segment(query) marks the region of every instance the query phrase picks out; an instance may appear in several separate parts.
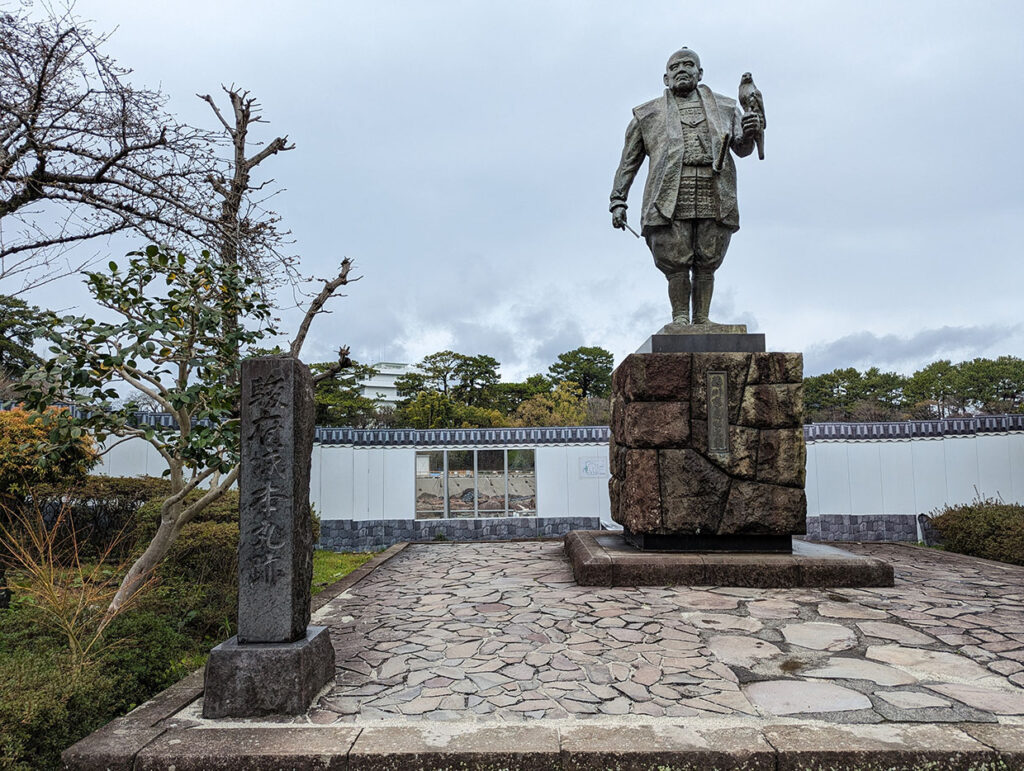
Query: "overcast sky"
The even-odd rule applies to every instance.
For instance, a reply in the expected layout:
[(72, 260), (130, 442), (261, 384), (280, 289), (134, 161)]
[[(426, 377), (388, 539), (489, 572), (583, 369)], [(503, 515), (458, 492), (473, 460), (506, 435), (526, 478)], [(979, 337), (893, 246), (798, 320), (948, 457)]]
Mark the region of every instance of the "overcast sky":
[[(341, 256), (352, 257), (362, 278), (312, 330), (303, 359), (324, 360), (342, 343), (361, 361), (413, 361), (442, 348), (497, 357), (506, 381), (545, 371), (558, 354), (581, 345), (604, 346), (620, 361), (670, 318), (665, 282), (643, 242), (610, 227), (608, 196), (632, 107), (660, 95), (666, 57), (685, 44), (701, 54), (705, 85), (734, 98), (742, 72), (751, 70), (767, 104), (766, 160), (738, 159), (740, 228), (719, 271), (711, 318), (765, 333), (769, 350), (803, 351), (808, 375), (852, 365), (909, 372), (935, 359), (1024, 354), (1022, 307), (1024, 196), (1024, 5), (1018, 2), (620, 2), (533, 0), (311, 2), (79, 0), (75, 10), (101, 31), (117, 28), (105, 49), (143, 84), (169, 93), (169, 109), (193, 123), (215, 128), (209, 109), (194, 96), (234, 82), (258, 95), (269, 123), (263, 138), (286, 132), (298, 147), (263, 165), (286, 190), (275, 200), (307, 273), (332, 274)], [(38, 304), (66, 307), (81, 281), (74, 277), (26, 298)], [(643, 172), (631, 191), (630, 223), (638, 227)]]

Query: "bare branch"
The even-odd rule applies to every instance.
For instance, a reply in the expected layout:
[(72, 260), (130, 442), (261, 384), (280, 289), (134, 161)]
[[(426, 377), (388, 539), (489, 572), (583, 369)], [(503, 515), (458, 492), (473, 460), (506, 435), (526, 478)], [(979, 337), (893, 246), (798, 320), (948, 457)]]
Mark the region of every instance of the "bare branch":
[(332, 378), (338, 374), (341, 370), (351, 366), (353, 363), (349, 357), (350, 351), (349, 346), (339, 348), (337, 360), (330, 365), (323, 371), (314, 375), (312, 379), (314, 386), (322, 381)]
[[(338, 288), (349, 283), (349, 273), (353, 265), (352, 261), (348, 258), (343, 258), (339, 273), (334, 279), (324, 281), (324, 286), (318, 295), (314, 298), (306, 312), (297, 333), (290, 346), (290, 355), (297, 359), (312, 322), (316, 315), (324, 311), (324, 306)], [(350, 280), (353, 281), (358, 280), (358, 277)]]
[(77, 258), (65, 266), (63, 256), (70, 247), (131, 228), (155, 240), (194, 243), (214, 219), (205, 178), (215, 166), (212, 152), (216, 136), (180, 123), (164, 112), (166, 98), (161, 92), (136, 88), (127, 81), (128, 71), (99, 51), (106, 38), (96, 34), (70, 13), (49, 12), (41, 21), (33, 20), (26, 7), (0, 15), (0, 284), (8, 295), (15, 275), (28, 287), (70, 273), (82, 266)]

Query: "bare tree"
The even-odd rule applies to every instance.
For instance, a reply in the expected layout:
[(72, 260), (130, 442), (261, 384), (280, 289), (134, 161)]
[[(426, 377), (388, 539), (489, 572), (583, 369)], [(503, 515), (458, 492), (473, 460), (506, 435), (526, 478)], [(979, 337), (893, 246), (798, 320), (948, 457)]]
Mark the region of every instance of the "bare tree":
[(133, 229), (151, 240), (179, 240), (202, 236), (206, 230), (199, 191), (212, 165), (212, 134), (180, 124), (163, 110), (167, 99), (160, 92), (137, 88), (128, 81), (129, 70), (118, 66), (99, 50), (107, 37), (95, 35), (69, 12), (34, 21), (23, 10), (0, 15), (0, 281), (6, 294), (16, 294), (82, 268), (85, 261), (71, 248), (83, 242)]
[(270, 156), (294, 149), (295, 145), (289, 142), (287, 135), (276, 137), (264, 145), (250, 140), (250, 130), (255, 124), (265, 123), (258, 103), (250, 93), (232, 86), (223, 88), (231, 107), (230, 121), (210, 94), (199, 95), (212, 109), (222, 128), (231, 155), (207, 176), (207, 180), (219, 199), (216, 213), (211, 215), (198, 214), (207, 226), (207, 241), (225, 264), (238, 266), (266, 289), (286, 280), (295, 281), (297, 257), (283, 253), (290, 233), (279, 229), (280, 217), (265, 205), (278, 191), (266, 191), (274, 180), (268, 179), (257, 184), (252, 181), (253, 171)]

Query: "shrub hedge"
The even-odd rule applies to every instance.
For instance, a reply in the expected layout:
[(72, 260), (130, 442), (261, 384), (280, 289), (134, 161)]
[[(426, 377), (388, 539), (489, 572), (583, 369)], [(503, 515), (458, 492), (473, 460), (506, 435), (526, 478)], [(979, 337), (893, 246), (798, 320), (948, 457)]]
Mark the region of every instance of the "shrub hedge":
[[(37, 621), (38, 612), (26, 598), (16, 597), (11, 609), (0, 613), (0, 729), (0, 768), (18, 770), (60, 768), (59, 755), (65, 748), (118, 715), (128, 711), (200, 666), (211, 647), (235, 633), (237, 605), (238, 492), (229, 491), (184, 527), (158, 571), (158, 582), (135, 607), (112, 621), (104, 639), (113, 643), (99, 663), (77, 677), (69, 676), (63, 640)], [(125, 529), (122, 560), (141, 553), (156, 531), (168, 483), (161, 479), (125, 479), (93, 477), (70, 493), (54, 487), (36, 488), (33, 501), (41, 506), (63, 504), (71, 506), (76, 536), (95, 556), (105, 548), (104, 537)], [(320, 523), (314, 512), (314, 538)]]
[(971, 503), (948, 507), (943, 510), (933, 513), (931, 522), (940, 534), (943, 547), (948, 551), (1024, 566), (1024, 506), (1017, 504), (1008, 504), (996, 499), (980, 499)]
[(55, 513), (59, 506), (69, 507), (68, 526), (73, 528), (80, 556), (87, 559), (98, 558), (116, 538), (120, 537), (110, 556), (115, 559), (123, 559), (138, 548), (142, 534), (138, 527), (138, 515), (143, 505), (154, 499), (161, 499), (169, 494), (169, 483), (166, 479), (153, 477), (128, 478), (118, 477), (90, 476), (78, 483), (44, 484), (34, 486), (24, 505), (36, 507), (45, 514)]

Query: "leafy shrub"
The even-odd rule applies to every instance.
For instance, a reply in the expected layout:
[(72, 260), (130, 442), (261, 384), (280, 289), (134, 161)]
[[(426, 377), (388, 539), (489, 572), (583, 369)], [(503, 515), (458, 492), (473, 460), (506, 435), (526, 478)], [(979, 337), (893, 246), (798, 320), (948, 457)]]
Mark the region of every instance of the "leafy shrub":
[(138, 610), (119, 616), (109, 626), (106, 633), (111, 645), (103, 660), (101, 670), (111, 683), (110, 696), (111, 707), (118, 715), (127, 712), (162, 690), (173, 684), (189, 673), (186, 657), (195, 644), (177, 629), (169, 618), (148, 610)]
[(113, 716), (110, 679), (97, 670), (86, 670), (73, 677), (54, 651), (21, 649), (0, 658), (0, 768), (27, 771), (59, 767), (59, 756), (64, 749), (105, 723)]
[(996, 499), (979, 499), (971, 503), (949, 507), (933, 514), (932, 524), (940, 533), (944, 548), (950, 551), (1024, 566), (1024, 506), (1017, 504), (1008, 504)]
[(64, 506), (70, 511), (66, 522), (74, 528), (74, 534), (80, 555), (84, 558), (93, 558), (105, 552), (112, 541), (122, 536), (111, 553), (115, 558), (123, 558), (137, 547), (140, 538), (137, 519), (141, 507), (150, 500), (163, 498), (170, 492), (167, 479), (152, 477), (119, 477), (89, 476), (83, 481), (73, 484), (48, 484), (32, 486), (27, 502), (44, 512), (53, 512)]
[(203, 583), (229, 584), (237, 581), (237, 555), (239, 536), (239, 522), (200, 521), (185, 525), (178, 538), (171, 547), (161, 572), (173, 574), (177, 578)]
[[(229, 490), (218, 499), (204, 508), (191, 522), (195, 523), (202, 522), (238, 522), (238, 514), (239, 498), (237, 490)], [(161, 507), (165, 496), (159, 493), (147, 501), (139, 510), (139, 518), (140, 536), (146, 544), (156, 532), (160, 518)], [(190, 503), (200, 498), (207, 490), (195, 490), (185, 497), (185, 503)]]
[(31, 486), (48, 483), (72, 483), (83, 479), (97, 459), (91, 438), (80, 432), (77, 438), (61, 452), (45, 450), (45, 445), (52, 429), (68, 422), (67, 410), (48, 409), (42, 413), (20, 409), (0, 411), (0, 496), (11, 498), (24, 495)]
[[(157, 568), (158, 586), (143, 599), (142, 606), (175, 621), (177, 632), (204, 643), (221, 641), (234, 634), (237, 612), (237, 555), (239, 531), (238, 518), (238, 491), (230, 490), (202, 511), (184, 527), (162, 563)], [(155, 533), (159, 523), (162, 498), (147, 501), (138, 512), (140, 548), (145, 546)], [(205, 491), (194, 491), (188, 500), (201, 495)]]

